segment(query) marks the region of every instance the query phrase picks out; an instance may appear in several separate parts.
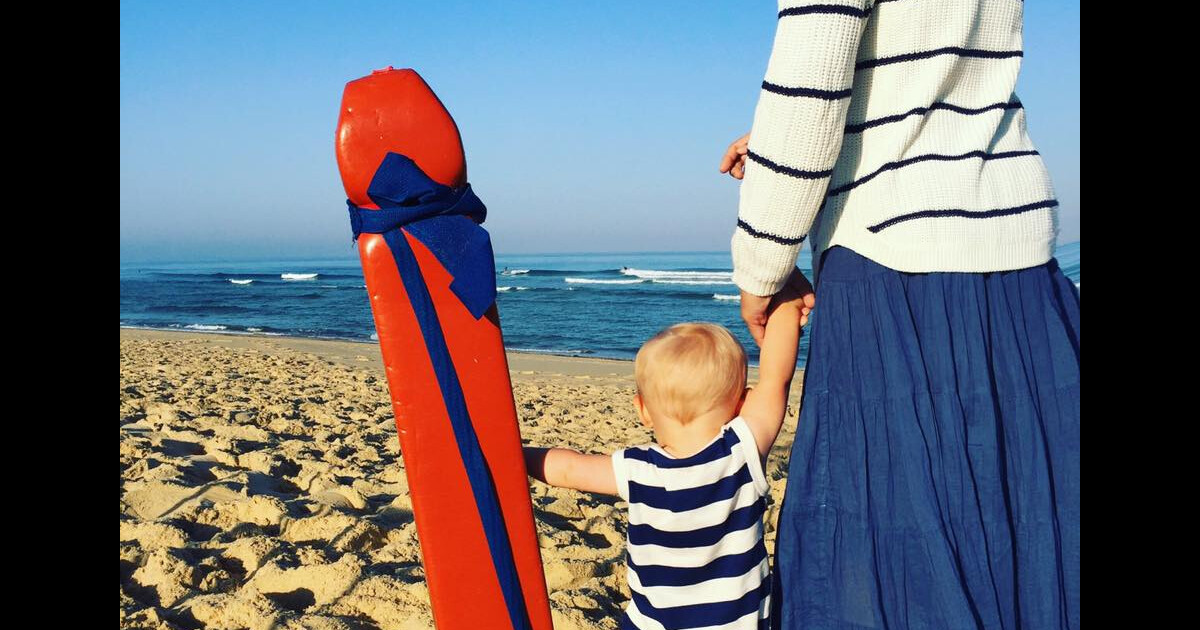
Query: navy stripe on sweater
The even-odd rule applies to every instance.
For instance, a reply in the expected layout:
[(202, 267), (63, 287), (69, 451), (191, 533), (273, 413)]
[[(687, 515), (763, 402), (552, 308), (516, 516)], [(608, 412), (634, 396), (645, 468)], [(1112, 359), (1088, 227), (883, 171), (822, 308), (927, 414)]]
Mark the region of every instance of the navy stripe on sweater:
[(1057, 200), (1052, 199), (1019, 206), (981, 211), (971, 211), (960, 209), (950, 209), (928, 210), (909, 213), (897, 216), (875, 225), (868, 227), (869, 232), (875, 233), (899, 223), (916, 219), (926, 218), (959, 217), (979, 219), (1014, 215), (1036, 210), (1054, 207), (1058, 205)]
[(965, 48), (959, 47), (944, 47), (936, 49), (916, 52), (874, 59), (861, 60), (855, 64), (855, 71), (881, 66), (929, 58), (944, 55), (954, 55), (964, 57), (986, 58), (993, 59), (1002, 59), (1023, 56), (1023, 52), (1019, 50), (1011, 51), (997, 51)]
[(832, 169), (817, 171), (809, 171), (785, 166), (772, 161), (752, 151), (747, 150), (747, 157), (753, 161), (758, 163), (777, 173), (783, 174), (798, 178), (809, 179), (818, 179), (830, 176), (832, 173)]
[(850, 190), (868, 182), (884, 172), (897, 169), (917, 163), (929, 161), (954, 161), (978, 158), (986, 161), (1035, 155), (1039, 155), (1038, 151), (1034, 150), (1011, 151), (996, 153), (988, 153), (981, 150), (977, 150), (958, 155), (929, 154), (917, 156), (885, 164), (875, 171), (857, 180), (833, 188), (828, 191), (826, 197), (832, 197)]
[(805, 240), (807, 235), (804, 235), (797, 238), (789, 238), (770, 233), (757, 230), (743, 220), (739, 219), (736, 225), (752, 237), (771, 241), (781, 245), (796, 245), (800, 244)]
[(714, 579), (742, 576), (761, 563), (766, 557), (765, 545), (761, 541), (745, 553), (731, 554), (719, 557), (705, 565), (698, 567), (676, 567), (661, 565), (637, 565), (627, 551), (627, 562), (629, 569), (635, 573), (643, 587), (669, 586), (689, 586)]
[(773, 93), (791, 97), (809, 97), (827, 100), (839, 100), (850, 97), (853, 90), (849, 88), (841, 90), (826, 90), (814, 88), (800, 87), (788, 87), (763, 81), (762, 86), (763, 90)]
[(812, 14), (840, 14), (854, 17), (863, 18), (867, 17), (870, 13), (870, 9), (863, 10), (848, 6), (840, 5), (817, 4), (786, 8), (778, 13), (778, 18), (782, 18), (792, 16)]
[(891, 115), (860, 123), (848, 124), (845, 128), (845, 133), (860, 133), (867, 129), (877, 127), (902, 120), (915, 115), (923, 115), (934, 110), (945, 110), (967, 115), (976, 115), (999, 109), (1019, 109), (1023, 107), (1022, 103), (1014, 101), (993, 104), (977, 108), (971, 108), (959, 106), (944, 102), (936, 102), (927, 107), (918, 107), (901, 114)]

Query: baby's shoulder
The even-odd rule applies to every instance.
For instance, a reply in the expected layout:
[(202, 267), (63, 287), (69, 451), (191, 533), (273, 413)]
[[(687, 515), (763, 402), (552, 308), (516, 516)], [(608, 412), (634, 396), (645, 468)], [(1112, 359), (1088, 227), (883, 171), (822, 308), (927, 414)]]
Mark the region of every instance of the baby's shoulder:
[(765, 477), (751, 433), (740, 417), (725, 424), (711, 442), (694, 454), (684, 457), (674, 457), (659, 445), (653, 443), (627, 447), (613, 452), (613, 465), (620, 495), (628, 501), (632, 490), (636, 502), (652, 505), (658, 502), (674, 505), (677, 501), (698, 501), (713, 493), (726, 494), (731, 491), (737, 494), (742, 487), (749, 486), (759, 493), (765, 493), (768, 489)]
[(681, 475), (693, 470), (697, 467), (725, 460), (736, 459), (744, 455), (744, 448), (740, 445), (748, 438), (753, 441), (744, 422), (738, 418), (724, 425), (718, 433), (700, 450), (688, 456), (678, 457), (672, 455), (663, 447), (656, 443), (651, 443), (631, 446), (620, 449), (614, 453), (614, 460), (631, 463), (637, 471), (644, 473), (660, 472)]

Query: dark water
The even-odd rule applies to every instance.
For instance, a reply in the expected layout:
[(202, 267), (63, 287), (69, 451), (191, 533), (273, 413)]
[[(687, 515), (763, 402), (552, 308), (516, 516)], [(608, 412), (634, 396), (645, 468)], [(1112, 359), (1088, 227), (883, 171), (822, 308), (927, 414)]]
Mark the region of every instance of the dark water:
[[(710, 253), (679, 253), (512, 255), (497, 256), (498, 303), (506, 346), (513, 350), (629, 359), (646, 339), (665, 326), (682, 321), (713, 321), (730, 328), (756, 360), (756, 350), (739, 318), (737, 290), (730, 279), (731, 263), (728, 252)], [(122, 326), (313, 337), (372, 341), (374, 328), (358, 258), (335, 260), (270, 261), (246, 263), (186, 263), (120, 267), (120, 322)], [(1067, 275), (1079, 283), (1079, 242), (1061, 246), (1055, 254)], [(811, 256), (804, 251), (798, 263), (806, 271), (811, 270)], [(801, 363), (807, 350), (807, 340), (802, 338)]]

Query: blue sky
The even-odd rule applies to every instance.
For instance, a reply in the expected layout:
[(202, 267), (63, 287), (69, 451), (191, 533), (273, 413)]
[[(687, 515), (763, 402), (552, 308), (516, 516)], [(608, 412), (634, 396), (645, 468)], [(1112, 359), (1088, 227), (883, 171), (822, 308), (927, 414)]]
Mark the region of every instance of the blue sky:
[[(736, 214), (737, 183), (715, 170), (726, 144), (748, 130), (774, 33), (776, 4), (768, 0), (729, 2), (435, 2), (121, 2), (121, 260), (163, 260), (297, 258), (352, 255), (342, 189), (333, 154), (333, 136), (343, 84), (382, 66), (412, 67), (422, 74), (453, 114), (463, 134), (472, 185), (489, 207), (488, 227), (498, 253), (725, 250)], [(1025, 4), (1025, 58), (1017, 92), (1026, 107), (1029, 132), (1049, 166), (1059, 200), (1063, 241), (1079, 239), (1080, 7), (1074, 1)]]

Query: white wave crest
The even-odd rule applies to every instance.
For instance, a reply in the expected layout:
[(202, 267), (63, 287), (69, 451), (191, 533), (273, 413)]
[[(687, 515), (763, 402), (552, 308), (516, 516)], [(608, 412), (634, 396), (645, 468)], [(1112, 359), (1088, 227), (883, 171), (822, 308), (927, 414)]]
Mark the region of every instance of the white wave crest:
[(184, 327), (184, 328), (202, 331), (220, 331), (225, 330), (228, 328), (223, 325), (190, 324), (189, 324)]
[(714, 300), (725, 301), (736, 301), (740, 302), (740, 295), (731, 295), (715, 294), (712, 296)]
[(319, 274), (317, 273), (281, 273), (281, 279), (286, 280), (309, 280), (316, 279)]
[(530, 287), (510, 286), (498, 286), (497, 291), (501, 292), (526, 290)]
[(249, 285), (255, 281), (252, 279), (229, 279), (229, 282), (236, 285)]
[(730, 280), (716, 279), (674, 279), (654, 278), (649, 281), (656, 284), (698, 285), (731, 285), (734, 283)]
[(629, 268), (623, 268), (620, 272), (624, 275), (628, 275), (643, 278), (678, 279), (710, 280), (708, 279), (725, 280), (732, 280), (732, 272), (714, 271), (694, 271), (672, 270), (648, 270)]
[(573, 284), (619, 284), (621, 285), (643, 283), (647, 281), (646, 279), (598, 279), (588, 278), (566, 277), (563, 281)]
[(531, 348), (505, 347), (506, 350), (515, 352), (545, 354), (564, 355), (580, 355), (587, 354), (588, 351), (567, 349), (563, 350), (553, 349)]
[(503, 271), (502, 270), (501, 275), (507, 275), (509, 276), (514, 275), (518, 275), (527, 274), (531, 271), (528, 269), (507, 269)]

